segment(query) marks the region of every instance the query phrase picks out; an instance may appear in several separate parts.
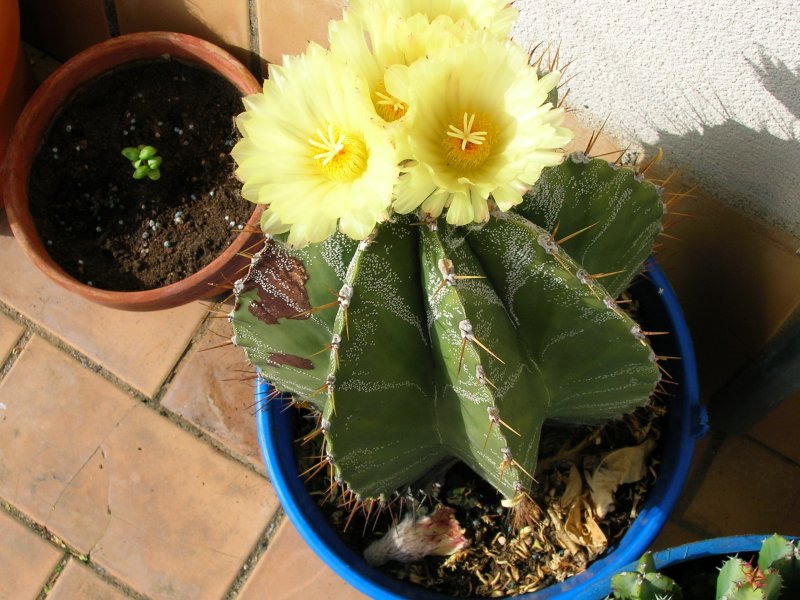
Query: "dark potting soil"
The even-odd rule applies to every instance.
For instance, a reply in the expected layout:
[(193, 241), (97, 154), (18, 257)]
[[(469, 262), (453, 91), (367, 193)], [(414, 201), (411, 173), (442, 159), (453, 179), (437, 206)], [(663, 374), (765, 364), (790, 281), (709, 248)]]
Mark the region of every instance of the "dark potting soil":
[[(189, 276), (216, 258), (233, 240), (253, 211), (253, 205), (240, 197), (241, 183), (236, 179), (230, 151), (238, 138), (233, 119), (243, 108), (240, 91), (219, 75), (177, 60), (161, 59), (133, 63), (98, 77), (81, 88), (55, 118), (32, 166), (29, 183), (30, 211), (45, 246), (54, 260), (71, 276), (94, 287), (119, 291), (139, 291), (163, 286)], [(133, 164), (120, 153), (125, 147), (151, 144), (162, 158), (159, 180), (133, 179)]]

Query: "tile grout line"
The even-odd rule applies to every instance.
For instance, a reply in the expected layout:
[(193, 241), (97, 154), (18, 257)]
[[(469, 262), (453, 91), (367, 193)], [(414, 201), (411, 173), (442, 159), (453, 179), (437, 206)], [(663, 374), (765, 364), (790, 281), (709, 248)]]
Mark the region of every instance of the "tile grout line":
[(62, 558), (50, 574), (42, 589), (41, 589), (35, 600), (44, 600), (49, 594), (57, 583), (60, 577), (67, 565), (70, 559), (70, 555), (69, 552), (65, 552), (62, 556)]
[(753, 437), (748, 433), (746, 433), (741, 436), (748, 441), (753, 443), (761, 447), (766, 450), (776, 458), (778, 458), (796, 467), (800, 467), (800, 463), (785, 455), (781, 452), (755, 437)]
[(18, 359), (24, 348), (33, 335), (33, 332), (27, 327), (26, 327), (15, 342), (3, 363), (0, 363), (0, 384)]
[(261, 64), (260, 52), (260, 37), (258, 23), (258, 17), (256, 4), (256, 0), (248, 0), (248, 20), (249, 29), (248, 31), (249, 37), (248, 41), (250, 46), (249, 69), (255, 77), (259, 80), (263, 79), (263, 72)]
[[(84, 367), (95, 373), (157, 414), (211, 447), (218, 453), (246, 468), (250, 472), (268, 481), (268, 477), (245, 458), (216, 440), (207, 433), (189, 421), (161, 406), (160, 401), (169, 385), (193, 348), (197, 345), (209, 326), (207, 316), (197, 327), (190, 341), (156, 393), (150, 398), (63, 340), (32, 321), (17, 311), (0, 301), (0, 314), (4, 314), (27, 328), (20, 340), (24, 337), (26, 342), (35, 335), (40, 337), (78, 362)], [(17, 358), (13, 356), (0, 367), (0, 380), (1, 382)]]
[(242, 588), (254, 571), (257, 564), (261, 558), (268, 550), (271, 542), (281, 524), (288, 519), (280, 505), (279, 505), (251, 552), (245, 560), (233, 582), (227, 592), (223, 597), (223, 600), (233, 600), (237, 598)]
[(113, 0), (103, 0), (103, 10), (110, 37), (114, 38), (120, 35), (120, 30), (118, 16), (115, 1)]
[(104, 581), (113, 587), (123, 592), (128, 596), (137, 600), (147, 600), (146, 596), (129, 587), (108, 572), (101, 566), (91, 561), (91, 556), (83, 555), (45, 527), (27, 516), (4, 498), (0, 497), (0, 504), (2, 504), (2, 510), (12, 518), (40, 536), (52, 545), (62, 550), (65, 554), (59, 564), (53, 571), (45, 587), (41, 590), (37, 600), (44, 598), (49, 592), (47, 585), (57, 580), (60, 575), (59, 566), (66, 563), (70, 558), (77, 560), (85, 565)]

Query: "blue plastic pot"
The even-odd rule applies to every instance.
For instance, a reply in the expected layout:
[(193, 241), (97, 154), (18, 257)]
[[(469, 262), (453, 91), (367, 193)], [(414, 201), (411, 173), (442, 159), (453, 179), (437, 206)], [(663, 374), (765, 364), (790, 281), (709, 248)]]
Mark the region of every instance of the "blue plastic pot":
[[(658, 479), (635, 521), (616, 547), (611, 547), (603, 558), (595, 562), (584, 572), (539, 592), (515, 597), (520, 599), (589, 598), (584, 594), (592, 582), (605, 579), (639, 557), (650, 545), (666, 522), (686, 479), (694, 451), (695, 442), (707, 429), (705, 412), (699, 403), (696, 364), (689, 332), (676, 297), (668, 281), (656, 263), (650, 259), (645, 277), (639, 278), (631, 289), (640, 304), (641, 323), (644, 331), (669, 331), (671, 335), (654, 337), (653, 345), (657, 355), (680, 356), (682, 360), (670, 361), (669, 370), (677, 385), (670, 386), (673, 393), (663, 435), (662, 462)], [(368, 566), (360, 555), (346, 546), (307, 492), (297, 470), (292, 437), (291, 412), (284, 410), (283, 402), (273, 401), (256, 413), (259, 442), (273, 486), (288, 517), (314, 552), (333, 570), (354, 587), (369, 597), (384, 600), (441, 600), (449, 597), (394, 578)], [(257, 401), (266, 398), (269, 384), (261, 383), (256, 392)]]
[[(688, 562), (709, 558), (716, 558), (715, 567), (721, 566), (725, 559), (731, 556), (740, 555), (746, 560), (747, 555), (757, 554), (764, 540), (772, 535), (763, 534), (761, 535), (744, 535), (715, 538), (691, 543), (676, 547), (666, 549), (653, 554), (656, 570), (661, 571), (667, 568)], [(608, 596), (611, 592), (611, 577), (609, 576), (595, 582), (586, 589), (585, 600), (599, 600)], [(619, 571), (632, 571), (636, 569), (638, 559), (619, 569)], [(787, 539), (797, 539), (787, 535)]]

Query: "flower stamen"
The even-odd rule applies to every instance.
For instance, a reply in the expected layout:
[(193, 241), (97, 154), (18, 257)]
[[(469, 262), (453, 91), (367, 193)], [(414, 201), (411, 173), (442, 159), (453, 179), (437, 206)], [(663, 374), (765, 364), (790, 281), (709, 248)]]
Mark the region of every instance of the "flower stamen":
[(377, 90), (374, 95), (379, 99), (375, 103), (376, 112), (387, 122), (392, 122), (400, 118), (405, 115), (408, 106), (403, 102), (384, 92)]
[(308, 143), (317, 148), (325, 151), (312, 156), (316, 160), (322, 160), (322, 165), (327, 166), (344, 148), (345, 136), (341, 133), (336, 138), (333, 125), (329, 123), (327, 131), (327, 136), (317, 127), (316, 134), (320, 141), (313, 139), (308, 139)]
[(461, 151), (466, 150), (468, 144), (481, 145), (485, 141), (488, 131), (471, 131), (476, 117), (475, 113), (468, 115), (465, 111), (463, 114), (463, 128), (459, 129), (451, 124), (447, 133), (448, 136), (461, 140)]
[(315, 149), (323, 150), (320, 152), (314, 152), (312, 156), (314, 160), (319, 162), (322, 173), (332, 180), (339, 182), (350, 182), (360, 177), (367, 167), (368, 152), (362, 139), (354, 135), (347, 135), (330, 123), (324, 133), (320, 128), (316, 129), (316, 138), (308, 138), (308, 143)]
[(465, 176), (478, 170), (492, 154), (497, 145), (498, 131), (491, 119), (484, 115), (464, 111), (461, 116), (462, 128), (450, 124), (442, 137), (442, 147), (444, 155), (445, 164), (460, 175)]

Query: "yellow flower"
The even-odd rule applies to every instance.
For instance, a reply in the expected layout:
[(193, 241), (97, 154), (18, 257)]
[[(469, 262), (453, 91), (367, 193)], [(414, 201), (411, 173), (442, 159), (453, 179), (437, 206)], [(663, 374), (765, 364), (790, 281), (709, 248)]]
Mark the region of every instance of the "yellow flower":
[(418, 14), (424, 15), (431, 24), (439, 17), (446, 17), (457, 24), (464, 32), (480, 32), (488, 34), (493, 39), (499, 41), (506, 39), (518, 16), (518, 11), (506, 0), (351, 0), (350, 5), (354, 14), (364, 22), (368, 23), (372, 20), (386, 20), (387, 15), (396, 14), (404, 18), (408, 18)]
[(390, 127), (400, 151), (404, 149), (404, 128), (414, 108), (409, 105), (407, 74), (403, 68), (423, 58), (436, 57), (450, 48), (476, 36), (480, 39), (505, 39), (518, 13), (504, 0), (353, 0), (340, 21), (332, 21), (329, 26), (329, 39), (332, 53), (364, 75), (375, 111)]
[(310, 44), (304, 55), (284, 57), (284, 67), (272, 65), (262, 93), (244, 98), (245, 110), (236, 120), (242, 138), (231, 152), (238, 165), (237, 174), (243, 182), (242, 195), (250, 201), (268, 205), (262, 217), (262, 228), (268, 233), (289, 232), (288, 243), (295, 247), (324, 240), (338, 229), (354, 239), (365, 239), (377, 223), (387, 218), (393, 187), (398, 177), (397, 154), (389, 135), (374, 114), (363, 78), (318, 45)]
[(431, 23), (426, 15), (418, 13), (405, 17), (395, 12), (385, 14), (370, 5), (359, 12), (360, 18), (349, 12), (344, 13), (342, 20), (331, 22), (329, 26), (331, 53), (356, 70), (365, 78), (375, 113), (390, 126), (398, 141), (402, 144), (404, 124), (413, 108), (408, 104), (406, 75), (402, 68), (428, 56), (434, 56), (463, 41), (463, 29), (447, 17), (441, 17)]
[(544, 167), (560, 163), (564, 155), (558, 149), (571, 139), (573, 133), (560, 126), (564, 110), (554, 109), (547, 99), (548, 93), (557, 85), (559, 73), (551, 73), (540, 78), (529, 64), (527, 54), (516, 45), (497, 42), (470, 43), (451, 48), (445, 58), (419, 61), (410, 68), (411, 91), (416, 110), (408, 131), (412, 162), (405, 168), (397, 186), (393, 208), (400, 213), (407, 213), (419, 208), (428, 216), (437, 217), (447, 208), (447, 222), (457, 225), (489, 220), (489, 196), (501, 211), (505, 211), (522, 201), (522, 195), (538, 178)]

